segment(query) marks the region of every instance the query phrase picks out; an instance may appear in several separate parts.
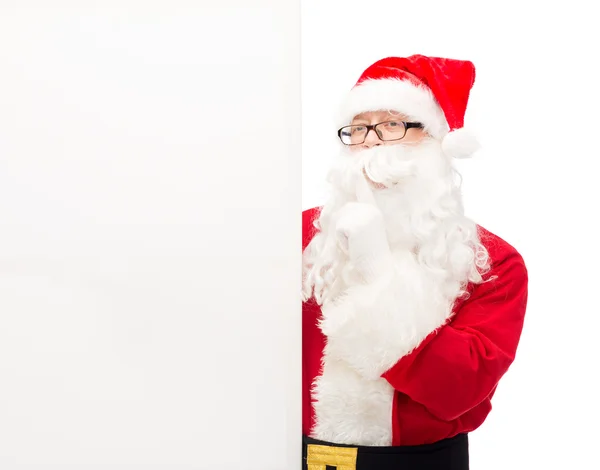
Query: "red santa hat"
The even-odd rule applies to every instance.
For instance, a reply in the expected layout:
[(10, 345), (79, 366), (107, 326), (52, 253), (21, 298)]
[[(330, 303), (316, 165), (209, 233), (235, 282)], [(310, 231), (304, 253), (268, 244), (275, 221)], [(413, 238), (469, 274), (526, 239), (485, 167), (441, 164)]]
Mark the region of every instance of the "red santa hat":
[(340, 127), (349, 124), (354, 116), (367, 111), (394, 110), (408, 116), (412, 120), (422, 123), (425, 130), (433, 137), (441, 140), (444, 153), (450, 157), (461, 158), (468, 157), (478, 149), (479, 145), (474, 135), (463, 127), (465, 113), (470, 92), (475, 80), (475, 66), (469, 61), (414, 55), (406, 58), (390, 57), (375, 62), (363, 72), (356, 84), (343, 101), (340, 116)]

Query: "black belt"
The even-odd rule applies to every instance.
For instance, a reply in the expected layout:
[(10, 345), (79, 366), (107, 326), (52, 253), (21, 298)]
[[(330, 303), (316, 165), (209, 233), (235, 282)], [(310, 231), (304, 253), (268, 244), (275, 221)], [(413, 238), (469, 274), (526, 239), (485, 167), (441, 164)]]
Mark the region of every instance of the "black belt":
[(318, 440), (303, 436), (303, 470), (448, 470), (469, 470), (468, 434), (460, 434), (431, 444), (407, 446), (378, 447), (337, 444)]

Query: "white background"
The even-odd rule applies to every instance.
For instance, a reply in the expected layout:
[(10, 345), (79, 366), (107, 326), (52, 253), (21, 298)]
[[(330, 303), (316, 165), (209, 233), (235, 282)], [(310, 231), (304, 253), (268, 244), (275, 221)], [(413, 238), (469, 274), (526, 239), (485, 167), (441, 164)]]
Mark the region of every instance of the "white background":
[(211, 6), (192, 6), (194, 2), (125, 2), (0, 2), (0, 469), (114, 469), (277, 470), (300, 467), (300, 347), (300, 82), (299, 5), (297, 1), (210, 2)]
[(523, 255), (530, 273), (530, 294), (527, 319), (516, 361), (500, 384), (487, 422), (471, 436), (472, 468), (478, 470), (565, 468), (600, 468), (597, 451), (600, 397), (597, 337), (599, 327), (597, 206), (600, 201), (598, 123), (600, 68), (597, 61), (598, 27), (592, 4), (585, 1), (559, 2), (406, 1), (302, 0), (303, 169), (303, 208), (324, 203), (326, 191), (323, 181), (331, 157), (338, 151), (333, 117), (342, 95), (350, 89), (367, 66), (382, 57), (421, 54), (472, 60), (477, 67), (477, 77), (465, 123), (477, 132), (484, 147), (472, 160), (460, 162), (467, 213), (479, 223), (514, 245)]

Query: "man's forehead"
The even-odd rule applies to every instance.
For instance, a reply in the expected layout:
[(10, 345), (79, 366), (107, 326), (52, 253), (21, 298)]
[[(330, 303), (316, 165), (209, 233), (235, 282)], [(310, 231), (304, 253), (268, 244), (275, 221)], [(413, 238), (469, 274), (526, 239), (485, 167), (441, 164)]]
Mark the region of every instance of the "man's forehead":
[(385, 110), (369, 111), (358, 114), (354, 116), (353, 121), (362, 120), (362, 121), (367, 120), (367, 121), (375, 119), (393, 119), (406, 120), (407, 116), (398, 111), (390, 109), (392, 110)]

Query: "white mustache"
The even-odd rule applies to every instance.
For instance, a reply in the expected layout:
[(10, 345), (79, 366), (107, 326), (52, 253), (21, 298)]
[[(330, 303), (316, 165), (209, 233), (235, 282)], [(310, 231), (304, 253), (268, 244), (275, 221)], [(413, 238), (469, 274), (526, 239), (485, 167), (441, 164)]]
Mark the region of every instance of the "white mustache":
[(374, 159), (365, 162), (364, 167), (365, 173), (371, 181), (382, 184), (388, 187), (398, 183), (402, 179), (416, 175), (416, 168), (413, 161), (399, 161), (391, 162), (387, 161), (379, 162)]
[(357, 178), (369, 179), (372, 183), (388, 188), (393, 188), (399, 185), (421, 177), (431, 171), (430, 166), (434, 167), (441, 165), (439, 143), (432, 140), (426, 140), (413, 144), (403, 144), (375, 147), (358, 151), (343, 150), (336, 160), (328, 175), (328, 182), (334, 187), (338, 188), (350, 197), (356, 194), (356, 186)]
[(371, 149), (365, 152), (364, 156), (361, 160), (362, 164), (362, 168), (369, 179), (374, 182), (382, 184), (388, 187), (395, 185), (403, 179), (417, 175), (417, 167), (414, 158), (406, 154), (409, 153), (398, 150), (406, 150), (395, 146), (386, 147)]

